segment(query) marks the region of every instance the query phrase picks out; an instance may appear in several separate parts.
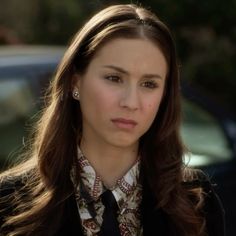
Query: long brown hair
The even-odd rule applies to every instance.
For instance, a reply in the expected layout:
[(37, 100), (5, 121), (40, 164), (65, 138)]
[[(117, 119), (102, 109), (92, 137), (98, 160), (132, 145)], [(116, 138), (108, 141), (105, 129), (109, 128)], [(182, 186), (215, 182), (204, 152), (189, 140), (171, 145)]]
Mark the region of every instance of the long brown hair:
[[(28, 192), (27, 196), (19, 196), (15, 203), (15, 215), (8, 218), (5, 225), (14, 227), (10, 235), (46, 235), (53, 235), (56, 231), (63, 216), (64, 202), (74, 191), (70, 181), (70, 171), (74, 161), (77, 157), (77, 144), (81, 134), (82, 118), (79, 103), (72, 99), (72, 90), (73, 76), (75, 72), (84, 73), (97, 50), (110, 40), (117, 37), (128, 38), (145, 38), (156, 44), (162, 51), (168, 65), (168, 72), (164, 96), (157, 115), (151, 127), (140, 139), (140, 149), (143, 173), (147, 178), (148, 184), (157, 199), (157, 207), (161, 207), (171, 218), (182, 236), (193, 236), (202, 235), (203, 221), (197, 208), (198, 204), (194, 205), (189, 201), (189, 195), (200, 199), (200, 189), (191, 192), (183, 187), (182, 182), (189, 178), (192, 174), (184, 174), (184, 167), (182, 159), (184, 151), (179, 135), (180, 117), (180, 100), (179, 75), (174, 42), (170, 32), (166, 25), (151, 12), (141, 7), (132, 4), (128, 5), (117, 5), (106, 8), (92, 17), (76, 35), (61, 61), (54, 79), (51, 84), (48, 105), (42, 113), (42, 116), (37, 125), (36, 131), (31, 149), (27, 154), (30, 159), (3, 174), (1, 179), (24, 175), (24, 189)], [(58, 212), (51, 217), (55, 208)]]

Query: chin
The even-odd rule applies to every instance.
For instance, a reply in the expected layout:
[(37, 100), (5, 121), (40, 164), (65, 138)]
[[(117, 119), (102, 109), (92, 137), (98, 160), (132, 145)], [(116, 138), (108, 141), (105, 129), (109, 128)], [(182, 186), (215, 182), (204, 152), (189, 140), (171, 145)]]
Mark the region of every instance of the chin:
[(138, 140), (132, 140), (125, 138), (123, 139), (115, 140), (111, 141), (113, 140), (110, 140), (110, 143), (114, 146), (121, 148), (127, 148), (135, 145), (136, 143), (137, 145)]

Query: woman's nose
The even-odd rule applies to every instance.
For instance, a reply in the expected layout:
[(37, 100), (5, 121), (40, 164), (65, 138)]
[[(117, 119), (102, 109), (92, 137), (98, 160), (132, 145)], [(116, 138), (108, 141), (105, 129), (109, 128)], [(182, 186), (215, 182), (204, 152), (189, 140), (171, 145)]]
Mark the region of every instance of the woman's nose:
[(126, 87), (123, 92), (120, 101), (120, 106), (124, 108), (126, 108), (132, 110), (137, 110), (139, 108), (140, 100), (138, 92), (136, 86), (128, 86), (130, 87)]

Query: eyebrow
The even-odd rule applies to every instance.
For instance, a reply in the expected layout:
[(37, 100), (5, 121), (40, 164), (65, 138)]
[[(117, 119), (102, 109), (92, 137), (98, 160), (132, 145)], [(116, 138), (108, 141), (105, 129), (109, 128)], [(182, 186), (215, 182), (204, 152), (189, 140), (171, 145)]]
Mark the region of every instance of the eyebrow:
[[(122, 68), (117, 66), (111, 65), (105, 65), (102, 67), (113, 69), (121, 73), (126, 75), (130, 75), (130, 73)], [(158, 74), (143, 74), (142, 77), (145, 78), (150, 79), (154, 78), (161, 79), (163, 78)]]

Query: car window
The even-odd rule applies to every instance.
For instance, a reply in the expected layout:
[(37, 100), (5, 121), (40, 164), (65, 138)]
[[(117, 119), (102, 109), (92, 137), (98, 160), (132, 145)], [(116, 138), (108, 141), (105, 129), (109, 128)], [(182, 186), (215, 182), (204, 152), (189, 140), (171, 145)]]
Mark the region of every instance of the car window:
[(232, 158), (233, 154), (226, 137), (222, 129), (216, 119), (207, 111), (202, 108), (196, 104), (185, 99), (183, 102), (183, 123), (181, 129), (181, 133), (185, 144), (189, 152), (185, 157), (185, 162), (191, 166), (204, 166), (217, 163), (226, 161)]
[(0, 83), (0, 144), (1, 148), (0, 155), (0, 159), (1, 163), (5, 162), (6, 158), (10, 156), (18, 147), (22, 145), (25, 134), (26, 121), (31, 115), (35, 113), (36, 109), (34, 102), (34, 96), (32, 92), (30, 84), (26, 78), (21, 78), (18, 77), (14, 78), (1, 78)]

